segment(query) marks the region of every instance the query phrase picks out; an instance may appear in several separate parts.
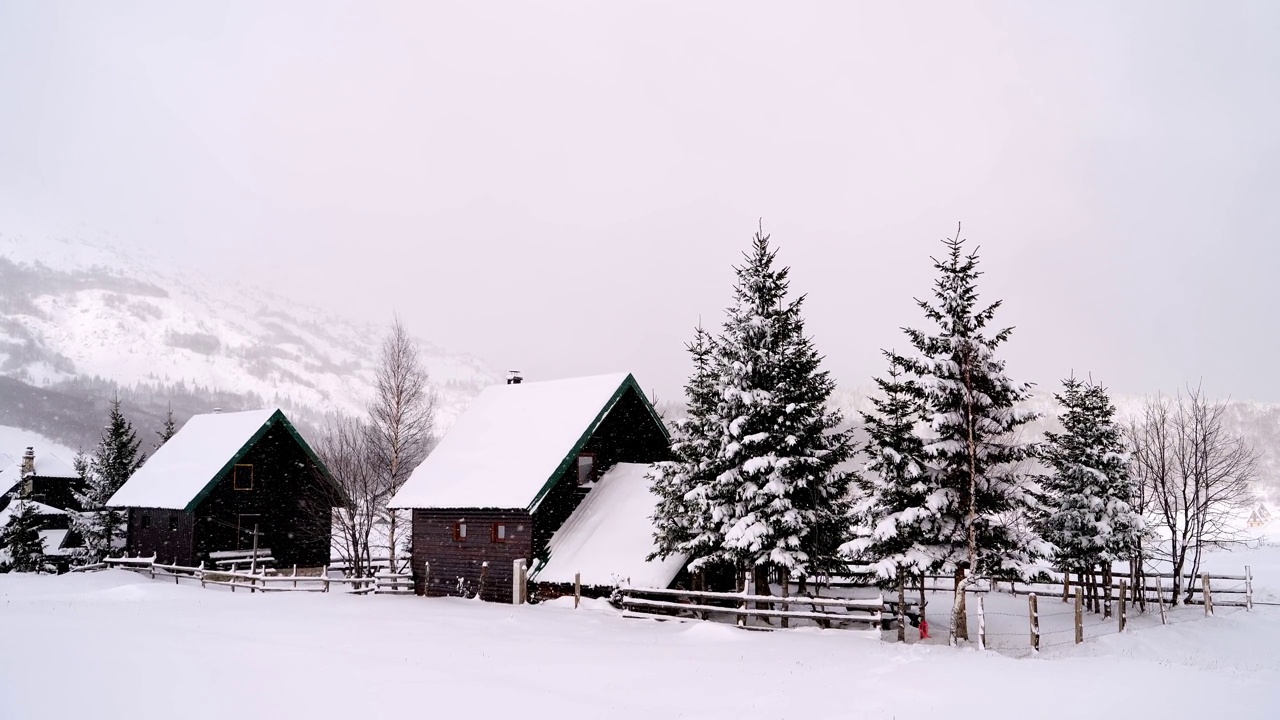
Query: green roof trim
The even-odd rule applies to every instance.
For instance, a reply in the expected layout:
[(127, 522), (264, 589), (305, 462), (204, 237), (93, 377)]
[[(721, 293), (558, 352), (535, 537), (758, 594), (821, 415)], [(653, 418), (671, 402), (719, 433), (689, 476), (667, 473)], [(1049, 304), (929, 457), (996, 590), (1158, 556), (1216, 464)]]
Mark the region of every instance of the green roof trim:
[(576, 442), (541, 488), (526, 510), (531, 513), (535, 511), (541, 502), (554, 487), (568, 468), (573, 463), (607, 416), (629, 390), (634, 390), (665, 438), (669, 441), (670, 434), (662, 420), (632, 375), (629, 373)]
[(186, 512), (193, 512), (209, 496), (220, 481), (224, 479), (236, 464), (272, 429), (277, 425), (282, 425), (292, 439), (300, 446), (306, 455), (319, 470), (325, 479), (341, 492), (341, 488), (325, 465), (279, 408), (277, 409), (250, 438), (222, 467), (205, 485), (199, 493), (182, 509)]

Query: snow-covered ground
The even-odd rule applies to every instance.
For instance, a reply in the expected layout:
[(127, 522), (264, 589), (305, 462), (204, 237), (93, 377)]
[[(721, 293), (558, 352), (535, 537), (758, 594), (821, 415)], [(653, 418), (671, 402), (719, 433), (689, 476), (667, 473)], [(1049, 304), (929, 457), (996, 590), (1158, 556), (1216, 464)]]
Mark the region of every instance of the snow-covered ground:
[[(452, 717), (765, 718), (1063, 718), (1137, 710), (1151, 718), (1280, 718), (1280, 606), (1229, 612), (1207, 620), (1197, 607), (1180, 611), (1167, 628), (1143, 619), (1127, 634), (1049, 646), (1036, 657), (914, 644), (903, 647), (857, 632), (809, 629), (770, 633), (749, 632), (722, 625), (661, 623), (622, 618), (598, 600), (576, 611), (569, 602), (517, 608), (465, 600), (304, 594), (251, 595), (162, 582), (119, 571), (59, 576), (0, 576), (0, 718)], [(1280, 590), (1280, 545), (1213, 557), (1220, 571), (1253, 565), (1261, 598)], [(1025, 629), (1025, 616), (1002, 627)], [(993, 633), (1005, 622), (993, 616)]]

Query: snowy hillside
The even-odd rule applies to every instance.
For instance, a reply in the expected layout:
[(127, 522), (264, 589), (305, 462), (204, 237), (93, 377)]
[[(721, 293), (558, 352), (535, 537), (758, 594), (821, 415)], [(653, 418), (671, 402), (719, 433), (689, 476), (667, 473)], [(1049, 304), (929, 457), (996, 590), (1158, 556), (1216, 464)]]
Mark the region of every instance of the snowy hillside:
[[(99, 243), (0, 234), (0, 374), (37, 387), (59, 388), (60, 384), (97, 376), (130, 387), (204, 389), (254, 396), (264, 402), (314, 411), (360, 411), (369, 396), (374, 365), (384, 328), (354, 323), (251, 287), (217, 281), (159, 258), (129, 253)], [(448, 425), (481, 387), (493, 383), (496, 374), (477, 358), (448, 352), (423, 341), (420, 349), (441, 396), (441, 424)]]

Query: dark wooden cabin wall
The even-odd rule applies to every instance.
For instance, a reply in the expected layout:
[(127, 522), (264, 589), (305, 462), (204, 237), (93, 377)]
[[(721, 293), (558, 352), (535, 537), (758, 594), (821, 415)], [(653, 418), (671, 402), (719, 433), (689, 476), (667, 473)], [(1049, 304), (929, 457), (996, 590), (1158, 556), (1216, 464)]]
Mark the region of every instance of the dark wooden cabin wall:
[(253, 486), (251, 490), (235, 490), (232, 469), (219, 479), (216, 486), (195, 511), (194, 551), (197, 558), (205, 558), (209, 552), (252, 548), (253, 519), (244, 516), (256, 515), (260, 534), (258, 547), (269, 548), (278, 568), (319, 566), (328, 564), (330, 558), (332, 510), (321, 472), (283, 426), (277, 424), (267, 432), (239, 462), (253, 465)]
[[(532, 520), (527, 512), (521, 510), (465, 509), (432, 510), (413, 510), (412, 525), (412, 567), (417, 593), (432, 596), (459, 595), (458, 579), (462, 578), (465, 591), (470, 596), (479, 588), (483, 562), (489, 562), (481, 599), (499, 602), (511, 602), (514, 561), (518, 559), (532, 560)], [(493, 542), (491, 529), (495, 523), (505, 523), (509, 536), (505, 542)], [(468, 534), (464, 541), (454, 540), (454, 525), (461, 520), (467, 522)], [(424, 568), (430, 562), (429, 584), (423, 584)]]
[(193, 514), (180, 510), (153, 508), (132, 508), (128, 511), (126, 548), (129, 554), (144, 557), (155, 556), (159, 563), (180, 565), (190, 567), (196, 564), (192, 546)]

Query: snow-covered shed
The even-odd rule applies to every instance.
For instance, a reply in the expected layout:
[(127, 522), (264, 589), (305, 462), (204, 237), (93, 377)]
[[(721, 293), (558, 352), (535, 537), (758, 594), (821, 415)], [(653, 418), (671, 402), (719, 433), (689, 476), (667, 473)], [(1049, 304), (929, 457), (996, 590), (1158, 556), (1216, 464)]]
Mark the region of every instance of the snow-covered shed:
[[(526, 559), (536, 566), (547, 559), (549, 540), (597, 486), (597, 481), (618, 463), (652, 463), (669, 457), (669, 438), (662, 422), (631, 374), (614, 374), (524, 384), (518, 378), (484, 390), (392, 499), (392, 507), (412, 510), (412, 565), (419, 594), (436, 595), (478, 592), (487, 600), (510, 601), (513, 560)], [(629, 477), (621, 482), (644, 482), (644, 478)]]
[(194, 416), (147, 460), (111, 498), (108, 506), (128, 509), (127, 551), (142, 556), (156, 555), (160, 561), (188, 565), (208, 559), (210, 553), (252, 549), (256, 538), (259, 550), (269, 550), (277, 565), (320, 566), (328, 563), (331, 537), (331, 511), (343, 497), (326, 468), (281, 410), (271, 409), (232, 413), (216, 413)]
[(648, 479), (652, 464), (618, 463), (601, 477), (580, 504), (549, 540), (545, 560), (533, 570), (529, 579), (540, 584), (569, 585), (578, 579), (584, 587), (610, 587), (626, 586), (664, 589), (671, 586), (688, 559), (683, 557), (649, 560), (649, 556), (656, 548), (652, 518), (659, 502)]

